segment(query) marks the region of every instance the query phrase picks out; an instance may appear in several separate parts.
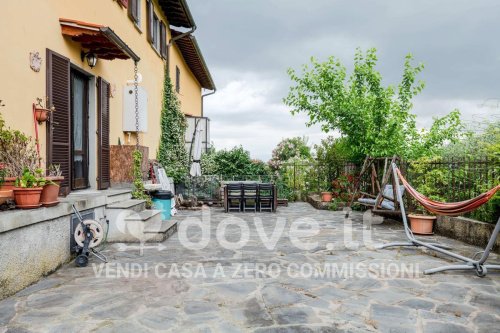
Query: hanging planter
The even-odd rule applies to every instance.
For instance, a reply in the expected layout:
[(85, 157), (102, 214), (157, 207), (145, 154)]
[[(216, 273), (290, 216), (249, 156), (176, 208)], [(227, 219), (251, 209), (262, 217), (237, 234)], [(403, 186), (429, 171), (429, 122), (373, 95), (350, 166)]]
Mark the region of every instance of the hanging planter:
[(43, 122), (47, 121), (49, 114), (50, 110), (49, 109), (39, 108), (35, 108), (35, 118), (39, 124), (43, 123)]
[[(33, 109), (35, 120), (40, 124), (47, 121), (48, 120), (50, 116), (50, 112), (56, 111), (54, 110), (56, 109), (52, 106), (51, 108), (47, 108), (47, 107), (43, 105), (43, 99), (41, 98), (37, 98), (37, 103), (33, 105)], [(45, 101), (46, 106), (47, 105), (47, 101)]]

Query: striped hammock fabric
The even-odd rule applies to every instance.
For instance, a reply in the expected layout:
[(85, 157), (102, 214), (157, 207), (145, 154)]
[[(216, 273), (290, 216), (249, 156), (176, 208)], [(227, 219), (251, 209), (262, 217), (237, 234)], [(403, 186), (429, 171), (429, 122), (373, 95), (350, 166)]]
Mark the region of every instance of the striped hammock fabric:
[(486, 192), (481, 194), (474, 198), (467, 200), (458, 202), (448, 203), (435, 201), (426, 197), (414, 189), (403, 176), (398, 168), (396, 168), (397, 173), (408, 193), (425, 208), (432, 213), (439, 215), (445, 215), (454, 216), (463, 214), (472, 211), (476, 209), (490, 200), (500, 188), (500, 184)]

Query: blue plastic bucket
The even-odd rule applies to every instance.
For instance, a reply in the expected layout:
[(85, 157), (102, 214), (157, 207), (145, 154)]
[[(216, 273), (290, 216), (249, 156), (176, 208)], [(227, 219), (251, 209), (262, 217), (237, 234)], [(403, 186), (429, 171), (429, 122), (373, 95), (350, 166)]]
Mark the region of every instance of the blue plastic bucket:
[(152, 199), (154, 208), (161, 211), (161, 216), (162, 220), (170, 220), (171, 218), (171, 205), (172, 195), (171, 191), (157, 191), (152, 194)]

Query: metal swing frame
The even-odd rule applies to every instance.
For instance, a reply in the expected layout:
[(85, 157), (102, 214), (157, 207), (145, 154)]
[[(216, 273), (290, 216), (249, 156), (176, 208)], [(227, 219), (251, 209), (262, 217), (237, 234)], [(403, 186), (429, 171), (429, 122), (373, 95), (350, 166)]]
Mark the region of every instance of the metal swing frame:
[[(408, 224), (404, 203), (402, 199), (402, 195), (398, 185), (396, 189), (397, 200), (399, 201), (405, 233), (408, 240), (407, 242), (395, 242), (385, 244), (379, 247), (381, 249), (400, 246), (405, 246), (424, 247), (451, 257), (460, 261), (464, 262), (463, 264), (447, 265), (425, 270), (424, 274), (431, 274), (451, 270), (474, 270), (479, 277), (483, 277), (486, 276), (488, 269), (500, 270), (500, 264), (485, 264), (495, 243), (497, 237), (500, 232), (500, 217), (498, 220), (486, 247), (484, 251), (478, 252), (471, 258), (466, 257), (456, 253), (452, 252), (448, 246), (440, 244), (424, 242), (415, 238)], [(399, 184), (399, 178), (396, 171), (398, 166), (393, 162), (392, 167), (393, 175), (395, 184)], [(480, 258), (476, 259), (479, 254), (481, 254)]]

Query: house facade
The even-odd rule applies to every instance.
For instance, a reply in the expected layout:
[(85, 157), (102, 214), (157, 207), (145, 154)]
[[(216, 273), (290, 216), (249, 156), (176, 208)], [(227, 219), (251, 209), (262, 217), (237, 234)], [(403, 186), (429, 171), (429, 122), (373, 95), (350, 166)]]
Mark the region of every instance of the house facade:
[[(150, 160), (155, 159), (160, 137), (160, 118), (165, 70), (167, 68), (178, 95), (183, 113), (195, 119), (203, 116), (203, 96), (215, 92), (215, 86), (193, 33), (196, 27), (186, 0), (27, 0), (21, 4), (17, 1), (3, 1), (0, 5), (3, 15), (0, 25), (0, 40), (3, 46), (0, 55), (0, 98), (5, 106), (0, 109), (6, 125), (38, 139), (43, 165), (60, 164), (65, 179), (61, 185), (61, 195), (84, 188), (105, 189), (110, 186), (110, 150), (117, 145), (135, 145), (137, 135), (141, 146), (147, 147)], [(48, 121), (38, 124), (33, 118), (33, 105), (40, 97), (46, 107), (55, 107)]]

